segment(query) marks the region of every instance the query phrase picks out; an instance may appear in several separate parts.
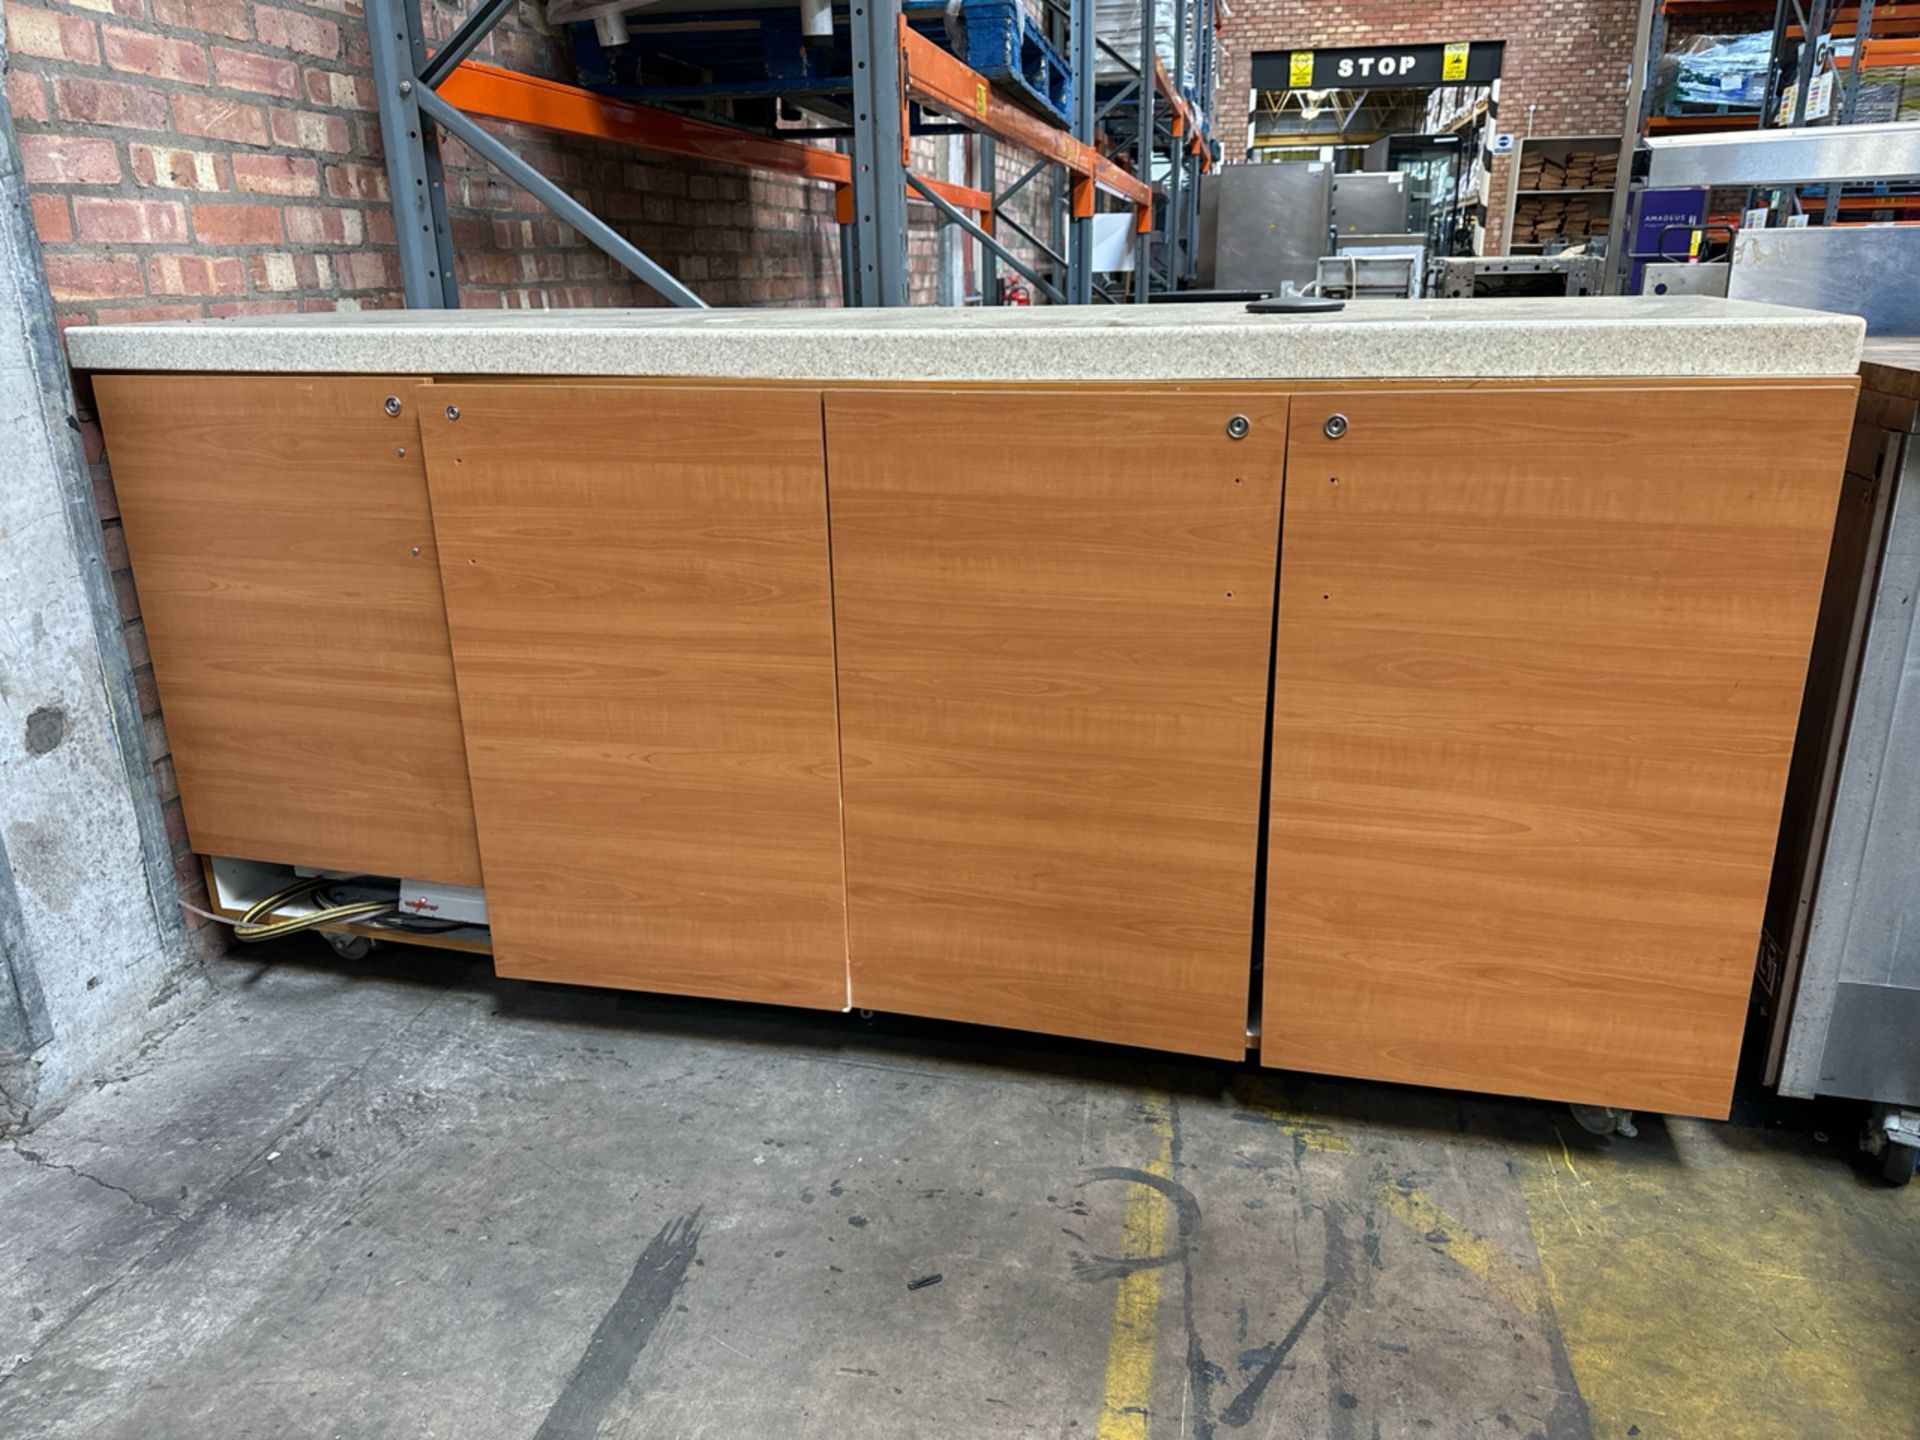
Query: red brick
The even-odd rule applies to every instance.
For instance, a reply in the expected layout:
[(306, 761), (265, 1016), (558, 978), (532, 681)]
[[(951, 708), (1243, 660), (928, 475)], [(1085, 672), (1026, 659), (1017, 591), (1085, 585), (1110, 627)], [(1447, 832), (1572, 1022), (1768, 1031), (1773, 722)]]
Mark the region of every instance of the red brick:
[(92, 243), (183, 243), (187, 238), (184, 208), (177, 202), (82, 196), (75, 199), (74, 210), (80, 239)]
[(292, 98), (299, 94), (299, 72), (295, 62), (222, 47), (214, 47), (211, 52), (215, 75), (220, 86)]
[(60, 116), (65, 120), (109, 126), (154, 130), (168, 128), (168, 108), (165, 93), (150, 88), (120, 82), (61, 76), (54, 80), (56, 104)]
[(135, 142), (130, 147), (130, 159), (136, 180), (143, 187), (181, 190), (218, 191), (226, 189), (227, 158), (212, 152), (153, 146)]
[(242, 154), (234, 154), (231, 161), (236, 188), (243, 191), (284, 196), (317, 195), (320, 191), (319, 168), (317, 162), (310, 158), (267, 154)]
[(244, 315), (285, 314), (298, 313), (299, 303), (291, 299), (253, 299), (216, 303), (209, 307), (209, 314), (215, 318), (229, 318)]
[[(190, 854), (191, 846), (181, 804), (176, 800), (163, 803), (162, 810), (167, 835), (175, 855)], [(154, 695), (154, 709), (143, 713), (150, 715), (159, 714), (157, 690)]]
[(166, 322), (190, 320), (204, 317), (204, 308), (197, 304), (146, 304), (137, 306), (111, 309), (103, 308), (97, 312), (97, 323), (103, 325)]
[(275, 108), (271, 117), (274, 143), (291, 148), (345, 154), (351, 149), (349, 126), (345, 117), (302, 110)]
[(372, 111), (377, 110), (377, 101), (370, 77), (309, 68), (305, 77), (305, 93), (310, 102), (339, 108)]
[(124, 18), (145, 18), (144, 0), (68, 0), (71, 8)]
[(288, 241), (300, 245), (362, 244), (366, 235), (362, 212), (344, 207), (331, 208), (290, 206), (283, 212)]
[(162, 758), (154, 763), (152, 767), (156, 792), (163, 802), (177, 797), (179, 793), (176, 774), (173, 763), (170, 758)]
[(234, 257), (212, 257), (193, 254), (167, 254), (153, 256), (147, 263), (149, 290), (156, 295), (235, 295), (245, 292), (245, 273), (241, 261)]
[(160, 713), (160, 701), (157, 687), (151, 668), (142, 668), (134, 672), (132, 677), (141, 716), (150, 716)]
[(336, 198), (372, 201), (385, 201), (388, 196), (387, 179), (384, 170), (374, 166), (352, 163), (327, 166), (326, 172), (327, 192)]
[(280, 211), (273, 206), (240, 204), (226, 205), (195, 204), (192, 209), (192, 220), (196, 239), (206, 245), (242, 245), (277, 244), (283, 239)]
[(343, 255), (339, 258), (338, 267), (340, 288), (348, 291), (386, 288), (400, 283), (398, 260), (390, 251), (362, 251)]
[(97, 64), (98, 54), (94, 23), (83, 17), (10, 4), (5, 12), (9, 46), (14, 53), (84, 64)]
[(197, 45), (144, 32), (109, 26), (103, 29), (105, 57), (110, 68), (166, 79), (201, 85), (207, 82), (209, 73), (206, 55)]
[(247, 264), (248, 273), (255, 290), (273, 292), (311, 291), (333, 288), (332, 260), (327, 256), (295, 255), (282, 252), (250, 254)]
[(64, 244), (75, 238), (72, 219), (65, 197), (58, 195), (35, 195), (30, 198), (34, 225), (43, 245)]
[(113, 142), (103, 139), (37, 134), (19, 136), (26, 180), (33, 184), (109, 184), (119, 181), (121, 174), (119, 159)]
[(140, 607), (136, 588), (130, 571), (115, 572), (111, 577), (119, 610), (123, 620), (131, 622), (140, 616)]
[[(105, 521), (102, 525), (102, 544), (104, 560), (109, 574), (128, 569), (131, 563), (128, 554), (122, 525), (116, 521)], [(94, 430), (98, 430), (97, 422), (82, 422), (83, 426), (92, 423)]]
[(258, 106), (200, 94), (178, 93), (172, 96), (172, 111), (175, 128), (187, 135), (259, 145), (266, 144), (266, 124), (263, 110)]
[(341, 32), (338, 24), (320, 17), (287, 10), (262, 6), (256, 8), (254, 17), (256, 33), (263, 44), (329, 60), (337, 58), (341, 50)]
[(235, 39), (246, 39), (251, 37), (247, 0), (152, 0), (154, 19), (167, 26), (216, 34)]
[(5, 93), (8, 106), (14, 119), (41, 122), (51, 120), (51, 109), (46, 89), (39, 77), (17, 69), (10, 69), (5, 76)]

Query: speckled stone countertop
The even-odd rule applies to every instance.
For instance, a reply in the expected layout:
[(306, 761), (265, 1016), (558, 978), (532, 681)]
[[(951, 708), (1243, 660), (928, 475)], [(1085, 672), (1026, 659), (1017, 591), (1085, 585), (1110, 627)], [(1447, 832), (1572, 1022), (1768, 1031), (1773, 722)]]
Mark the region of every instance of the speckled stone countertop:
[(1864, 324), (1856, 317), (1709, 298), (1597, 298), (1354, 302), (1333, 314), (1261, 316), (1237, 304), (1124, 307), (850, 310), (727, 310), (377, 311), (81, 328), (66, 332), (70, 358), (83, 370), (480, 375), (674, 376), (855, 381), (1027, 381), (1467, 378), (1851, 376), (1858, 368)]

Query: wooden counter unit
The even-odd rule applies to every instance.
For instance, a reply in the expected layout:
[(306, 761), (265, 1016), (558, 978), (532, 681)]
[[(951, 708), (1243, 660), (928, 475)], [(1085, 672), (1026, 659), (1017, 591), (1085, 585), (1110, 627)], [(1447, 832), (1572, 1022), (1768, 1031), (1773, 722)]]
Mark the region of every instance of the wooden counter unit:
[(417, 417), (419, 381), (404, 377), (103, 376), (94, 385), (110, 440), (112, 472), (191, 842), (198, 852), (478, 886), (482, 880)]
[(803, 1006), (887, 1010), (1237, 1060), (1255, 1003), (1264, 1065), (1666, 1112), (1726, 1113), (1856, 389), (1857, 321), (1747, 305), (1598, 301), (1355, 305), (1335, 319), (1195, 314), (391, 316), (72, 333), (95, 380), (194, 845), (233, 858), (485, 886), (496, 966), (506, 975)]

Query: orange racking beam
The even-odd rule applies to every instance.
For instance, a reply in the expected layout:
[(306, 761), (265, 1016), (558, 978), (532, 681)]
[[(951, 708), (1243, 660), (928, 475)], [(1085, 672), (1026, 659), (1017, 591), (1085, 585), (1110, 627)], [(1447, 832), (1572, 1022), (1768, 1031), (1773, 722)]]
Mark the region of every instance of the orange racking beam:
[[(676, 113), (597, 94), (577, 87), (467, 60), (450, 73), (437, 92), (450, 104), (465, 113), (712, 162), (788, 175), (847, 187), (851, 185), (851, 162), (848, 156), (810, 144), (754, 134)], [(991, 214), (992, 199), (984, 190), (929, 179), (927, 185), (960, 210)]]
[(1191, 105), (1174, 87), (1169, 74), (1157, 55), (1155, 61), (1155, 88), (1168, 103), (1175, 116), (1173, 132), (1176, 138), (1185, 138), (1191, 153), (1201, 156), (1203, 173), (1211, 170), (1212, 160), (1210, 148), (1205, 144), (1203, 128), (1197, 123)]
[[(1870, 39), (1913, 35), (1920, 24), (1920, 4), (1896, 4), (1878, 4), (1873, 13)], [(1829, 33), (1836, 38), (1857, 36), (1859, 12), (1858, 7), (1847, 7), (1834, 11), (1829, 17)], [(1798, 38), (1804, 33), (1800, 25), (1789, 25), (1786, 30), (1787, 37)]]
[(933, 42), (913, 31), (902, 19), (900, 27), (903, 87), (907, 95), (928, 107), (942, 111), (970, 129), (1013, 143), (1062, 165), (1105, 190), (1139, 206), (1151, 206), (1151, 187), (1068, 133), (996, 95), (987, 80)]
[[(1868, 67), (1894, 67), (1920, 64), (1920, 38), (1898, 38), (1876, 39), (1871, 37), (1864, 42), (1865, 62)], [(1845, 53), (1835, 53), (1833, 57), (1835, 67), (1842, 70), (1850, 68), (1852, 57)]]

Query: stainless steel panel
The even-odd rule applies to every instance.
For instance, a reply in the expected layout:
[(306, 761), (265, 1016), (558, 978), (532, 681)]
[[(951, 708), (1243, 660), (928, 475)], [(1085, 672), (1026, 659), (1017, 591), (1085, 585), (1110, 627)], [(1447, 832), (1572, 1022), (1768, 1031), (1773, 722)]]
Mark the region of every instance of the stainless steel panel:
[(1303, 290), (1315, 281), (1318, 259), (1329, 250), (1332, 170), (1325, 162), (1231, 165), (1203, 178), (1201, 194), (1201, 245), (1199, 281), (1203, 287), (1229, 289), (1291, 286)]
[(1404, 171), (1342, 173), (1333, 180), (1331, 208), (1332, 224), (1336, 235), (1402, 233), (1408, 228), (1410, 199), (1407, 175)]
[(1741, 230), (1734, 239), (1731, 276), (1726, 293), (1732, 299), (1763, 301), (1864, 316), (1869, 334), (1920, 334), (1920, 229), (1890, 226), (1838, 226), (1834, 227)]
[(1710, 296), (1723, 297), (1728, 294), (1729, 264), (1722, 262), (1694, 263), (1649, 262), (1644, 266), (1642, 294), (1646, 296)]
[(1413, 298), (1417, 292), (1418, 256), (1413, 254), (1386, 255), (1352, 252), (1322, 258), (1318, 263), (1318, 290), (1322, 296), (1362, 299)]
[(1838, 985), (1817, 1078), (1812, 1081), (1809, 1093), (1897, 1104), (1920, 1103), (1920, 989), (1845, 981)]
[(1568, 296), (1580, 296), (1598, 293), (1603, 277), (1603, 262), (1600, 257), (1588, 255), (1565, 255), (1561, 256), (1519, 256), (1441, 257), (1433, 262), (1435, 294), (1443, 298), (1468, 298), (1479, 293), (1479, 282), (1505, 276), (1549, 276), (1557, 278), (1561, 292)]
[(1421, 234), (1375, 235), (1354, 234), (1335, 237), (1337, 255), (1404, 256), (1412, 260), (1411, 294), (1416, 297), (1425, 295), (1428, 260), (1427, 237)]
[[(1911, 995), (1920, 989), (1920, 624), (1920, 444), (1909, 434), (1900, 459), (1840, 767), (1780, 1076), (1780, 1090), (1791, 1095), (1838, 1093), (1891, 1104), (1920, 1105), (1920, 1075), (1901, 1071), (1894, 1058), (1853, 1053), (1890, 1043), (1882, 1031), (1882, 1009), (1913, 1016)], [(1891, 1042), (1909, 1059), (1920, 1046), (1912, 1020)], [(1878, 991), (1879, 1005), (1850, 991), (1856, 985)]]
[(1654, 187), (1697, 186), (1763, 186), (1795, 182), (1888, 179), (1920, 174), (1920, 125), (1893, 123), (1888, 124), (1804, 127), (1762, 131), (1656, 137), (1644, 142), (1649, 153), (1648, 185)]

